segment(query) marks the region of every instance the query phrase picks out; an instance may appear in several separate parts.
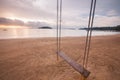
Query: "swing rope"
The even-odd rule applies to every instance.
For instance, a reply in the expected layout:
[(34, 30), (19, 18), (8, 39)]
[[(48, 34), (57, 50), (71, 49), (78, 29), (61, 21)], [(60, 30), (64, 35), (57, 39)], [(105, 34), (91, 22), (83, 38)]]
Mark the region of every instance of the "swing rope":
[[(83, 60), (83, 68), (87, 68), (88, 63), (89, 53), (91, 45), (91, 41), (92, 31), (93, 24), (95, 11), (96, 5), (96, 0), (92, 0), (91, 3), (89, 16), (88, 27), (86, 40), (84, 53)], [(86, 80), (86, 78), (85, 77), (81, 77), (81, 80)]]
[[(58, 43), (59, 41), (58, 38), (59, 40), (58, 36), (59, 36), (58, 32), (58, 28), (59, 22), (58, 23), (59, 17), (58, 18), (59, 13), (58, 15), (59, 11), (59, 0), (57, 0), (57, 20), (56, 24), (57, 28), (57, 39), (56, 37), (57, 41), (57, 44), (56, 42), (57, 47), (57, 51), (55, 52), (59, 51), (59, 44)], [(58, 52), (57, 54), (57, 61), (58, 59)]]
[(90, 11), (89, 16), (88, 28), (87, 33), (86, 41), (84, 53), (83, 60), (83, 67), (80, 65), (75, 62), (77, 61), (75, 61), (70, 58), (65, 54), (62, 52), (61, 51), (61, 33), (62, 19), (62, 0), (57, 0), (57, 20), (56, 24), (57, 28), (57, 39), (56, 37), (57, 41), (57, 61), (58, 59), (58, 55), (61, 57), (76, 70), (82, 74), (83, 76), (87, 78), (89, 76), (90, 72), (84, 68), (87, 68), (89, 53), (89, 52), (91, 44), (92, 29), (93, 25), (94, 17), (96, 5), (96, 0), (92, 0), (91, 3)]
[(90, 48), (91, 44), (92, 28), (93, 26), (94, 17), (96, 5), (96, 0), (92, 0), (91, 3), (90, 11), (89, 18), (88, 27), (87, 34), (85, 47), (83, 61), (83, 67), (87, 68), (88, 61)]
[[(61, 33), (62, 19), (62, 0), (57, 0), (57, 20), (56, 25), (57, 23), (56, 27), (57, 25), (57, 52), (59, 52), (61, 51)], [(58, 53), (57, 54), (57, 61), (58, 59)]]

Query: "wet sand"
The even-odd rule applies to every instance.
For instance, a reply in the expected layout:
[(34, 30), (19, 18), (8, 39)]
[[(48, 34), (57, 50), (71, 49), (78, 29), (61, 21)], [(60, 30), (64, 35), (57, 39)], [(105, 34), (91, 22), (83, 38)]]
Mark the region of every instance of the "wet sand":
[[(0, 80), (81, 80), (81, 75), (70, 66), (62, 59), (59, 56), (59, 60), (57, 62), (56, 51), (56, 38), (47, 38), (39, 39), (35, 38), (37, 39), (12, 39), (0, 40)], [(106, 36), (92, 37), (89, 59), (88, 64), (88, 69), (91, 73), (87, 80), (120, 80), (120, 35), (113, 35), (109, 36)], [(64, 52), (73, 59), (80, 64), (82, 64), (83, 60), (83, 56), (85, 43), (85, 37), (78, 37), (72, 38), (68, 37), (70, 38), (62, 38), (61, 48), (63, 52)]]

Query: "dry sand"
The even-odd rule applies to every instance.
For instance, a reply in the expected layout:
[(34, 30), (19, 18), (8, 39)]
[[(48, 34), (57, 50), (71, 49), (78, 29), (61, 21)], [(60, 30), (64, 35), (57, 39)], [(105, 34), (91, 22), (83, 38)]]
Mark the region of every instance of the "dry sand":
[[(70, 66), (63, 60), (60, 57), (58, 62), (56, 59), (56, 39), (54, 38), (45, 38), (43, 39), (16, 39), (0, 40), (0, 80), (81, 80), (81, 75)], [(120, 35), (113, 35), (111, 36), (106, 36), (92, 37), (92, 39), (90, 51), (88, 66), (88, 69), (91, 73), (87, 80), (120, 80)], [(78, 37), (74, 38), (62, 38), (62, 45), (61, 43), (62, 51), (64, 52), (68, 55), (73, 59), (75, 60), (80, 64), (82, 64), (83, 55), (85, 43), (85, 37)]]

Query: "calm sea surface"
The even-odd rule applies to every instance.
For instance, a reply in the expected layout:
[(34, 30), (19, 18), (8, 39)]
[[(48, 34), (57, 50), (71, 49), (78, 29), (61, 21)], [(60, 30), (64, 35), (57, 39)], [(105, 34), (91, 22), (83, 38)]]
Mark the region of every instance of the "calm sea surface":
[[(5, 39), (20, 38), (36, 38), (51, 37), (56, 37), (56, 29), (0, 29), (0, 39)], [(87, 31), (83, 30), (74, 30), (66, 29), (62, 29), (62, 33), (61, 36), (64, 37), (75, 37), (86, 36)], [(120, 33), (116, 32), (101, 31), (93, 31), (92, 36), (95, 36), (108, 35), (120, 34)]]

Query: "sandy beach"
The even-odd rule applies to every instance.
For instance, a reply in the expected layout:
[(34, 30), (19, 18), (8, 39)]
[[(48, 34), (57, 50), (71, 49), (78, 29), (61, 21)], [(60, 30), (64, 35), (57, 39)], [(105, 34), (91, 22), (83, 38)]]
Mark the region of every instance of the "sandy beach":
[[(59, 56), (59, 60), (57, 62), (56, 51), (56, 38), (40, 38), (42, 39), (37, 38), (35, 39), (6, 39), (0, 40), (0, 80), (81, 80), (81, 75), (70, 66), (62, 59)], [(120, 35), (118, 34), (119, 35), (101, 36), (92, 37), (89, 59), (88, 64), (88, 69), (91, 73), (87, 80), (120, 80)], [(61, 47), (62, 51), (73, 59), (80, 64), (82, 64), (83, 60), (83, 56), (85, 44), (85, 37), (69, 37), (67, 38), (62, 38)]]

